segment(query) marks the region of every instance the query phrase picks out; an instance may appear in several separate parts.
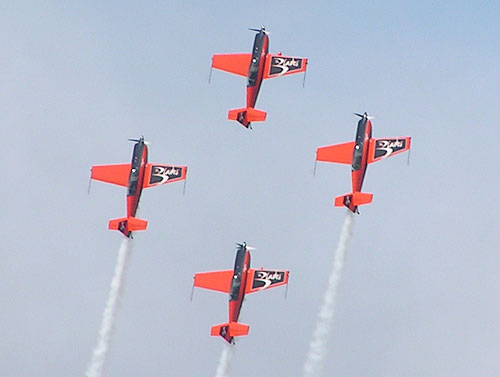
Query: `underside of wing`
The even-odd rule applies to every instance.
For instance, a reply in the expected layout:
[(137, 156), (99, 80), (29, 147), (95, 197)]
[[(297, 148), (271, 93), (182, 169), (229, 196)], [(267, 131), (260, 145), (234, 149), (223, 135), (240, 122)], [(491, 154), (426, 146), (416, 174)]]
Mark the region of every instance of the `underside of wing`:
[(369, 163), (375, 162), (385, 158), (390, 157), (397, 154), (402, 153), (410, 149), (411, 143), (411, 137), (401, 137), (397, 138), (374, 138), (370, 139), (369, 149), (368, 162)]
[(307, 65), (307, 58), (297, 57), (293, 57), (285, 56), (278, 54), (266, 54), (266, 61), (264, 73), (264, 78), (266, 79), (297, 73), (305, 72)]
[(277, 270), (253, 269), (249, 269), (248, 274), (247, 281), (245, 289), (245, 293), (251, 293), (274, 287), (285, 285), (288, 283), (289, 271), (285, 270)]
[(194, 276), (194, 281), (193, 285), (197, 287), (218, 291), (226, 293), (229, 293), (234, 271), (232, 270), (223, 270), (221, 271), (216, 271), (200, 273), (196, 273)]
[(108, 165), (92, 166), (91, 171), (91, 179), (97, 180), (109, 183), (127, 187), (129, 179), (131, 164), (117, 164), (113, 165)]
[(186, 179), (187, 171), (187, 166), (168, 165), (147, 163), (146, 166), (144, 184), (144, 188), (147, 188), (170, 183)]
[(237, 54), (214, 54), (212, 58), (212, 67), (218, 69), (235, 74), (247, 77), (249, 69), (252, 54), (246, 53), (239, 53)]
[(316, 157), (317, 161), (331, 162), (347, 164), (352, 164), (353, 152), (355, 141), (350, 142), (329, 146), (321, 147), (317, 148)]

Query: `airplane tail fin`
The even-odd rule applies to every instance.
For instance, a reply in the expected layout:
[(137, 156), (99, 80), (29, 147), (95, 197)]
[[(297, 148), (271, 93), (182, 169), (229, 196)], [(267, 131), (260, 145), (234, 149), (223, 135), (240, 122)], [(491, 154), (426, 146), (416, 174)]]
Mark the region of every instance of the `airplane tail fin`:
[(264, 111), (258, 110), (254, 108), (248, 107), (250, 108), (242, 108), (230, 110), (228, 113), (228, 120), (235, 120), (247, 128), (251, 127), (250, 126), (251, 122), (258, 121), (265, 121), (267, 113)]
[(228, 322), (230, 323), (225, 323), (217, 325), (211, 327), (211, 336), (220, 336), (230, 343), (233, 343), (233, 337), (240, 336), (248, 335), (249, 331), (249, 325), (237, 322)]
[(369, 193), (363, 193), (358, 191), (356, 192), (347, 194), (339, 196), (335, 198), (335, 206), (338, 207), (345, 206), (354, 212), (357, 210), (357, 206), (365, 204), (368, 204), (372, 202), (373, 194)]
[(108, 227), (111, 230), (118, 230), (123, 233), (126, 237), (130, 237), (131, 231), (146, 230), (148, 221), (131, 216), (131, 217), (125, 218), (121, 218), (110, 220)]

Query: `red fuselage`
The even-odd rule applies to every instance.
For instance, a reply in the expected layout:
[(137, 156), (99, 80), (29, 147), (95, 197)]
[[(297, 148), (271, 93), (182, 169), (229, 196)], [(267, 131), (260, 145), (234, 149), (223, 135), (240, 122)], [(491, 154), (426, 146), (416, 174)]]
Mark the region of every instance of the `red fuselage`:
[(134, 147), (129, 178), (127, 198), (127, 217), (135, 217), (138, 207), (140, 198), (144, 184), (145, 169), (146, 167), (148, 155), (148, 150), (146, 145), (143, 140), (140, 140)]
[(262, 82), (264, 74), (264, 69), (266, 62), (266, 55), (268, 54), (269, 46), (269, 37), (262, 29), (255, 37), (252, 53), (252, 57), (249, 68), (247, 88), (247, 108), (255, 108), (257, 98)]
[[(353, 153), (352, 166), (352, 192), (361, 192), (362, 187), (368, 163), (368, 159), (369, 141), (372, 136), (372, 127), (371, 122), (367, 117), (363, 117), (358, 123), (358, 125)], [(355, 212), (358, 207), (349, 202), (348, 208), (352, 211)]]
[[(247, 282), (248, 271), (250, 267), (250, 252), (247, 250), (245, 245), (241, 245), (238, 250), (235, 261), (233, 276), (231, 283), (229, 301), (229, 322), (238, 322), (239, 317), (242, 305), (245, 295), (245, 289)], [(224, 337), (227, 341), (231, 343), (232, 337), (226, 334)]]

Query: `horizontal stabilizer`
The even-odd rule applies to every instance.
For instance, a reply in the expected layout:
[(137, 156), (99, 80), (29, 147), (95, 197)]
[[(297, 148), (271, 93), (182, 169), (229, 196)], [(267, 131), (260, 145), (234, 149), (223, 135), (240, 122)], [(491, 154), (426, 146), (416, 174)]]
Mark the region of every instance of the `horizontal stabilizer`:
[(228, 337), (243, 336), (248, 335), (249, 331), (249, 325), (237, 322), (231, 322), (227, 323), (221, 324), (211, 327), (211, 336), (221, 336), (225, 338)]
[(130, 232), (134, 231), (143, 230), (147, 229), (147, 221), (145, 220), (133, 217), (126, 218), (121, 218), (110, 220), (108, 226), (109, 230), (118, 230), (123, 233), (126, 237), (130, 237)]
[(353, 197), (353, 204), (357, 206), (359, 205), (368, 204), (372, 202), (373, 194), (370, 193), (354, 192)]
[(338, 207), (344, 206), (346, 202), (350, 203), (352, 199), (352, 194), (348, 194), (340, 196), (339, 196), (335, 198), (335, 206)]
[(233, 109), (228, 112), (228, 120), (236, 120), (244, 126), (248, 128), (250, 123), (256, 121), (265, 121), (267, 113), (264, 111), (258, 110), (254, 108), (241, 108), (237, 109)]
[(108, 228), (111, 230), (120, 230), (125, 228), (127, 224), (127, 218), (119, 218), (117, 219), (113, 219), (109, 221)]
[(258, 121), (265, 121), (267, 113), (264, 111), (258, 110), (254, 108), (248, 108), (247, 111), (247, 119), (249, 122)]
[(335, 206), (338, 207), (345, 206), (354, 211), (355, 207), (360, 206), (358, 205), (368, 204), (372, 202), (373, 194), (369, 193), (356, 192), (336, 197), (335, 200)]
[(135, 231), (142, 230), (146, 230), (148, 222), (145, 220), (133, 217), (129, 217), (128, 220), (128, 225), (129, 231)]
[(345, 143), (317, 148), (316, 157), (316, 161), (332, 162), (337, 163), (350, 164), (352, 163), (353, 153), (355, 142), (349, 142)]

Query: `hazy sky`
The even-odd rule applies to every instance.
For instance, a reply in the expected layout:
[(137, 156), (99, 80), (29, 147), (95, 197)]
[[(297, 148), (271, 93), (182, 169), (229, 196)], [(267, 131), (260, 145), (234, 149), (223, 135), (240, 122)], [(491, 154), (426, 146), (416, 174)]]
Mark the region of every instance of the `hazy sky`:
[[(233, 363), (233, 376), (300, 376), (345, 211), (332, 205), (335, 196), (351, 192), (349, 166), (320, 163), (313, 178), (315, 148), (353, 140), (357, 121), (353, 111), (373, 114), (373, 137), (413, 136), (410, 166), (403, 155), (369, 166), (363, 190), (374, 194), (373, 203), (360, 208), (344, 274), (326, 368), (329, 376), (498, 376), (500, 341), (500, 269), (499, 170), (500, 5), (495, 2), (398, 2), (267, 1), (133, 2), (17, 2), (0, 6), (0, 114), (3, 144), (0, 225), (2, 261), (0, 265), (0, 376), (45, 377), (84, 376), (95, 343), (122, 235), (107, 230), (108, 219), (125, 216), (125, 188), (95, 182), (87, 195), (90, 165), (130, 162), (133, 144), (126, 139), (143, 135), (150, 141), (150, 162), (188, 164), (187, 195), (182, 196), (182, 182), (144, 191), (139, 216), (149, 221), (148, 231), (136, 234), (133, 253), (105, 376), (214, 376), (223, 341), (209, 336), (210, 326), (227, 321), (227, 295), (201, 290), (195, 291), (193, 303), (189, 299), (194, 272), (233, 268), (236, 242), (245, 241), (257, 249), (251, 254), (254, 267), (291, 269), (288, 299), (281, 288), (246, 297), (240, 321), (250, 325), (250, 335), (239, 339)], [(270, 51), (309, 58), (305, 89), (300, 75), (264, 81), (256, 107), (268, 113), (267, 120), (250, 131), (227, 119), (227, 110), (245, 106), (245, 79), (215, 70), (207, 83), (212, 53), (250, 52), (254, 34), (246, 29), (265, 25), (270, 32)]]

